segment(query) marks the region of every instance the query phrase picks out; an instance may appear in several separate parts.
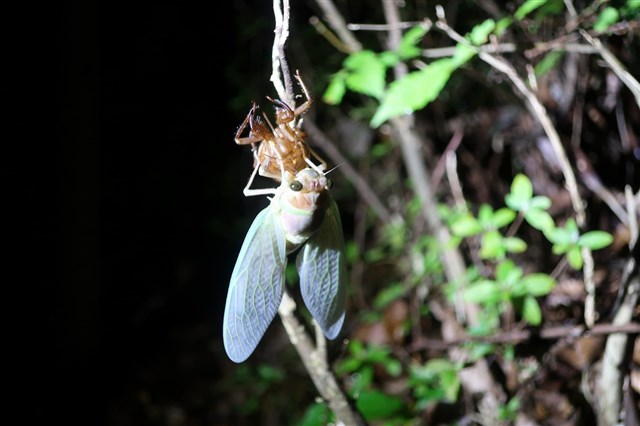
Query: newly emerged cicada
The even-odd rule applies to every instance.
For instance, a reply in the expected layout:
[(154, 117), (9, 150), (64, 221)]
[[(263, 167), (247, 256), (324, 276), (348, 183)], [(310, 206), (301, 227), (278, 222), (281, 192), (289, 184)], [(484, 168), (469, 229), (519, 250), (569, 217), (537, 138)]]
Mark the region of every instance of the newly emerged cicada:
[(306, 168), (296, 173), (293, 180), (284, 179), (277, 189), (254, 190), (260, 194), (273, 193), (270, 205), (259, 213), (247, 233), (231, 277), (224, 313), (223, 336), (225, 349), (230, 359), (238, 363), (247, 359), (252, 353), (275, 316), (283, 296), (287, 255), (299, 250), (296, 261), (303, 301), (327, 338), (335, 339), (342, 328), (345, 316), (346, 279), (343, 234), (337, 205), (328, 192), (331, 182), (323, 173), (310, 168)]

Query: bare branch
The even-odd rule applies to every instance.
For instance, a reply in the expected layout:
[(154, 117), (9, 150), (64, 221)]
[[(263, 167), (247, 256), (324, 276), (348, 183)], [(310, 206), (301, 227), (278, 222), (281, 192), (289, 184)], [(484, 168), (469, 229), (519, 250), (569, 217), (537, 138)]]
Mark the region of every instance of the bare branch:
[(587, 32), (581, 29), (580, 34), (596, 49), (618, 77), (628, 88), (632, 92), (639, 107), (640, 107), (640, 83), (629, 73), (612, 53), (602, 45), (599, 39), (593, 37)]
[(358, 40), (354, 37), (352, 33), (348, 28), (341, 14), (339, 13), (332, 0), (317, 0), (317, 3), (322, 10), (329, 25), (336, 33), (345, 45), (349, 48), (351, 52), (355, 52), (361, 50), (362, 46)]
[(365, 424), (358, 413), (352, 409), (346, 397), (339, 386), (327, 363), (326, 342), (321, 331), (317, 332), (320, 327), (316, 327), (316, 342), (315, 346), (303, 326), (294, 315), (296, 306), (295, 301), (285, 292), (278, 312), (291, 342), (296, 349), (307, 371), (321, 396), (325, 399), (338, 420), (348, 426), (356, 426)]

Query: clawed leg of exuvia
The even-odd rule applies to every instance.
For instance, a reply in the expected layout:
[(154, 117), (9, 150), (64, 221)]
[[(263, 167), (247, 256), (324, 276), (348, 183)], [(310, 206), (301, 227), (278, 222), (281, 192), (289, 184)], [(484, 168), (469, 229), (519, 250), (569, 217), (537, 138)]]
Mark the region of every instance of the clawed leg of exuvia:
[(295, 73), (295, 77), (303, 91), (306, 98), (305, 102), (294, 110), (295, 116), (299, 116), (308, 110), (311, 106), (313, 100), (308, 90), (302, 80), (299, 70)]

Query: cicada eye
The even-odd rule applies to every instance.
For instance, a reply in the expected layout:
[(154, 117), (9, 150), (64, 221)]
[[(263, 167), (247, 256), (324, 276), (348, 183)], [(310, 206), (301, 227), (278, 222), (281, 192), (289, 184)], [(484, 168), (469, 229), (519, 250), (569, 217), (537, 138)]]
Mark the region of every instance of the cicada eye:
[(302, 190), (303, 186), (303, 184), (299, 181), (293, 181), (289, 186), (290, 189), (295, 192)]
[(332, 179), (328, 178), (326, 181), (326, 187), (329, 189), (333, 187), (334, 185), (334, 183)]

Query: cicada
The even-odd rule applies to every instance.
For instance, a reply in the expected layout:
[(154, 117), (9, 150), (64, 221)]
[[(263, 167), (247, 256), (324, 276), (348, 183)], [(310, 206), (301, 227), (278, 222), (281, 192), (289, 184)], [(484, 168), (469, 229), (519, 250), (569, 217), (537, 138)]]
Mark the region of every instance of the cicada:
[(269, 206), (260, 212), (252, 224), (243, 243), (231, 277), (225, 308), (223, 326), (223, 338), (225, 349), (230, 359), (238, 363), (247, 359), (252, 353), (275, 316), (282, 299), (285, 285), (285, 270), (288, 255), (298, 250), (296, 264), (300, 279), (300, 289), (303, 300), (310, 313), (328, 339), (336, 338), (342, 327), (345, 316), (346, 279), (343, 234), (337, 205), (328, 192), (332, 182), (325, 175), (311, 168), (306, 168), (295, 174), (294, 180), (283, 179), (279, 187), (271, 190), (273, 195)]

